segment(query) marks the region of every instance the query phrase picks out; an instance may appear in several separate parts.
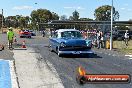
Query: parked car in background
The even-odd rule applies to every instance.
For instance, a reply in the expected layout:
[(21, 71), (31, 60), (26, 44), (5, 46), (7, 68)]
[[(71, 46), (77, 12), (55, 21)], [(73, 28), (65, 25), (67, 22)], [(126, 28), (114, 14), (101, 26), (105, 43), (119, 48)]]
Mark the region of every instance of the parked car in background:
[(31, 38), (31, 34), (29, 30), (20, 30), (19, 33), (19, 37), (22, 38)]
[(127, 32), (129, 33), (129, 39), (131, 39), (132, 41), (132, 30), (131, 30)]
[(125, 31), (123, 31), (119, 30), (116, 36), (117, 38), (116, 39), (120, 41), (124, 40)]
[(88, 45), (90, 44), (86, 42), (85, 39), (83, 39), (81, 34), (80, 31), (79, 31), (75, 29), (58, 29), (60, 30), (56, 30), (53, 36), (51, 37), (49, 42), (50, 46), (50, 50), (53, 51), (54, 51), (60, 56), (63, 54), (80, 54), (78, 55), (83, 54), (81, 55), (86, 54), (93, 53), (91, 50), (91, 45)]
[(36, 34), (33, 30), (29, 30), (29, 31), (31, 34), (31, 36), (36, 36)]
[[(113, 35), (113, 39), (116, 40), (120, 41), (124, 40), (124, 37), (126, 30), (118, 30), (116, 34)], [(132, 31), (130, 29), (128, 32), (129, 39), (132, 39)]]

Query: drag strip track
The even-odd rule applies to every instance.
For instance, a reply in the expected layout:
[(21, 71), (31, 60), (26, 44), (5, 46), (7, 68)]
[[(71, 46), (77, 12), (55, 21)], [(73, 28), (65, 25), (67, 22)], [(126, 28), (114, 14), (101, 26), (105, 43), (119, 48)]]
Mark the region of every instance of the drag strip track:
[[(111, 74), (109, 73), (116, 74), (132, 74), (132, 68), (130, 67), (131, 63), (130, 63), (125, 60), (118, 58), (120, 57), (115, 57), (106, 55), (102, 54), (96, 54), (99, 55), (91, 58), (75, 57), (68, 56), (70, 57), (58, 57), (56, 53), (52, 52), (49, 51), (48, 47), (39, 47), (39, 46), (34, 49), (40, 50), (40, 53), (43, 58), (42, 60), (44, 61), (47, 60), (54, 66), (65, 88), (89, 88), (112, 88), (116, 87), (123, 88), (131, 88), (132, 84), (123, 84), (125, 85), (119, 84), (87, 84), (83, 86), (78, 85), (76, 82), (76, 75), (77, 67), (81, 65), (82, 66), (86, 69), (87, 72), (91, 74), (91, 73), (96, 74)], [(50, 65), (49, 68), (50, 70)]]
[[(114, 52), (114, 56), (108, 54), (102, 53), (98, 53), (101, 51), (99, 50), (97, 51), (95, 56), (91, 57), (92, 56), (88, 57), (70, 56), (69, 55), (65, 57), (59, 57), (56, 53), (52, 52), (49, 51), (48, 44), (48, 39), (43, 38), (40, 40), (41, 39), (36, 39), (28, 41), (29, 46), (35, 49), (35, 52), (40, 53), (42, 57), (40, 61), (39, 59), (39, 65), (41, 66), (40, 64), (46, 63), (50, 71), (51, 70), (54, 74), (58, 74), (58, 75), (62, 82), (64, 87), (67, 88), (131, 88), (132, 84), (131, 83), (129, 84), (87, 84), (82, 86), (78, 84), (77, 85), (76, 78), (76, 72), (79, 65), (80, 67), (80, 65), (84, 67), (88, 73), (89, 74), (128, 74), (132, 75), (132, 60), (128, 59), (127, 59), (121, 55), (116, 55)], [(55, 70), (51, 68), (54, 67), (57, 73), (54, 73), (54, 71)]]

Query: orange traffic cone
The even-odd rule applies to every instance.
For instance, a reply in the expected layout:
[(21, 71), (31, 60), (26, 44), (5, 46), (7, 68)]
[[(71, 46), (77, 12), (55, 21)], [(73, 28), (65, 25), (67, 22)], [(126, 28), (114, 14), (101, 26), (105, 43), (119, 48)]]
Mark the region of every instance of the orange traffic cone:
[(25, 41), (25, 39), (22, 44), (22, 48), (26, 48)]

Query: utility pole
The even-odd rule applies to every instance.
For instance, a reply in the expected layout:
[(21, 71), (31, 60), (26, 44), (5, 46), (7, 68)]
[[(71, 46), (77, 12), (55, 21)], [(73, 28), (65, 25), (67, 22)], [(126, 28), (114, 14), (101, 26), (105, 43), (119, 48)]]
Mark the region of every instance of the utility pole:
[(113, 30), (113, 0), (112, 0), (111, 11), (111, 30), (110, 43), (110, 50), (112, 50), (113, 45), (112, 36), (113, 32), (112, 34)]
[(3, 34), (3, 8), (2, 10), (2, 24), (1, 29)]

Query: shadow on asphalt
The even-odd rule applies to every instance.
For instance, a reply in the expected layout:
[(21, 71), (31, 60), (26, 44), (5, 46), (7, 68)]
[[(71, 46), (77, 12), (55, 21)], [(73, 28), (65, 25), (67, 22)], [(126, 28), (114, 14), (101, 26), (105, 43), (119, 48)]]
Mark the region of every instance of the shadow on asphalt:
[(69, 58), (103, 58), (97, 55), (98, 54), (93, 54), (81, 55), (75, 55), (69, 54), (71, 55), (63, 55), (60, 57)]

